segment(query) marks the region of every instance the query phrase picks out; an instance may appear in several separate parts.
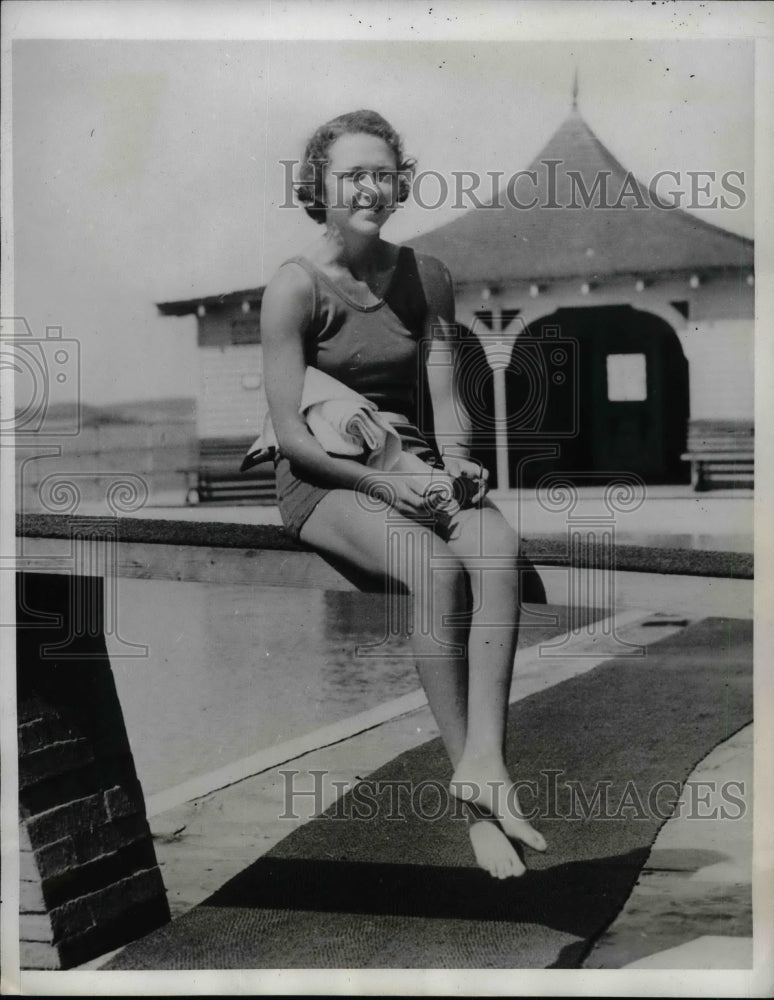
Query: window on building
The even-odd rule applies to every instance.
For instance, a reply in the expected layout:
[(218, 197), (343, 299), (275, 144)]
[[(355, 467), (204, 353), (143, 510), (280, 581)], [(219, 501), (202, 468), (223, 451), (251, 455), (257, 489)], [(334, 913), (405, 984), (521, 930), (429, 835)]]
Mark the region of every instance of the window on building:
[(260, 343), (260, 325), (258, 317), (244, 319), (236, 319), (231, 322), (231, 343), (235, 345), (242, 344)]
[(607, 392), (608, 400), (626, 402), (643, 401), (647, 400), (647, 381), (646, 358), (644, 354), (626, 353), (628, 354), (609, 354), (606, 359), (607, 379)]

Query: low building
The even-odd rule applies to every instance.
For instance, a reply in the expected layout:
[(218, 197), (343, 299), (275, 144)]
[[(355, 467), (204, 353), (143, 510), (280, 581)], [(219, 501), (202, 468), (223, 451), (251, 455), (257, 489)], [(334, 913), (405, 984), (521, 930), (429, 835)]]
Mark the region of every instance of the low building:
[(271, 500), (273, 496), (273, 469), (262, 465), (245, 477), (240, 477), (238, 470), (245, 452), (259, 431), (268, 408), (263, 383), (263, 363), (260, 332), (260, 311), (263, 287), (201, 298), (161, 303), (157, 306), (162, 315), (173, 316), (195, 315), (197, 319), (199, 358), (199, 375), (196, 412), (198, 450), (195, 464), (191, 470), (187, 500), (191, 503), (214, 499), (256, 499)]

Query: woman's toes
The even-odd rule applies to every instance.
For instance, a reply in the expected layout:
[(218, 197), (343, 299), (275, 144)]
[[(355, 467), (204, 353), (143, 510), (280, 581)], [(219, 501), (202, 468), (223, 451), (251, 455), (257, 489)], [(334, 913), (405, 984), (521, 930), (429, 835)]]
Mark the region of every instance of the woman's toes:
[(547, 848), (546, 842), (543, 836), (527, 822), (523, 820), (509, 821), (503, 818), (502, 823), (505, 833), (511, 838), (518, 841), (535, 850), (543, 853)]
[(484, 821), (475, 823), (470, 827), (469, 834), (477, 863), (493, 877), (501, 879), (523, 874), (525, 868), (514, 848), (497, 824), (493, 822)]
[(537, 831), (530, 827), (528, 832), (524, 838), (524, 842), (530, 846), (533, 849), (541, 852), (546, 850), (546, 842), (542, 835)]

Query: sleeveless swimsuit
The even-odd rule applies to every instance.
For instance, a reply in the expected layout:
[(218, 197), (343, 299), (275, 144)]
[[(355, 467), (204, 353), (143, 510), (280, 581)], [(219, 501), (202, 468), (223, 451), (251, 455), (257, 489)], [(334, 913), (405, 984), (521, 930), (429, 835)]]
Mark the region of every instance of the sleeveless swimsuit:
[[(312, 279), (314, 300), (312, 318), (304, 339), (305, 362), (334, 377), (376, 404), (380, 410), (401, 415), (401, 420), (394, 425), (405, 447), (434, 467), (442, 468), (442, 462), (433, 438), (432, 415), (425, 379), (423, 353), (419, 348), (427, 311), (427, 302), (414, 250), (400, 246), (391, 281), (382, 299), (370, 305), (362, 305), (351, 298), (321, 270), (304, 257), (294, 257), (284, 263), (300, 265)], [(278, 452), (275, 459), (278, 505), (283, 524), (291, 536), (298, 539), (301, 528), (316, 506), (332, 489), (323, 484), (304, 478), (291, 469), (290, 462)]]

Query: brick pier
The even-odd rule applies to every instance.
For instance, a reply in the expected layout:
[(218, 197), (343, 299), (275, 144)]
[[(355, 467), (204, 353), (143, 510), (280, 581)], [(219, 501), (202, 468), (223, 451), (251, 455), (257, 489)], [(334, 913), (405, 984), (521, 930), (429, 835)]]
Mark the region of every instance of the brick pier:
[(105, 645), (102, 579), (32, 573), (17, 574), (17, 653), (20, 837), (20, 917), (21, 963), (23, 968), (56, 969), (73, 967), (146, 933), (170, 919), (167, 899), (157, 861)]

